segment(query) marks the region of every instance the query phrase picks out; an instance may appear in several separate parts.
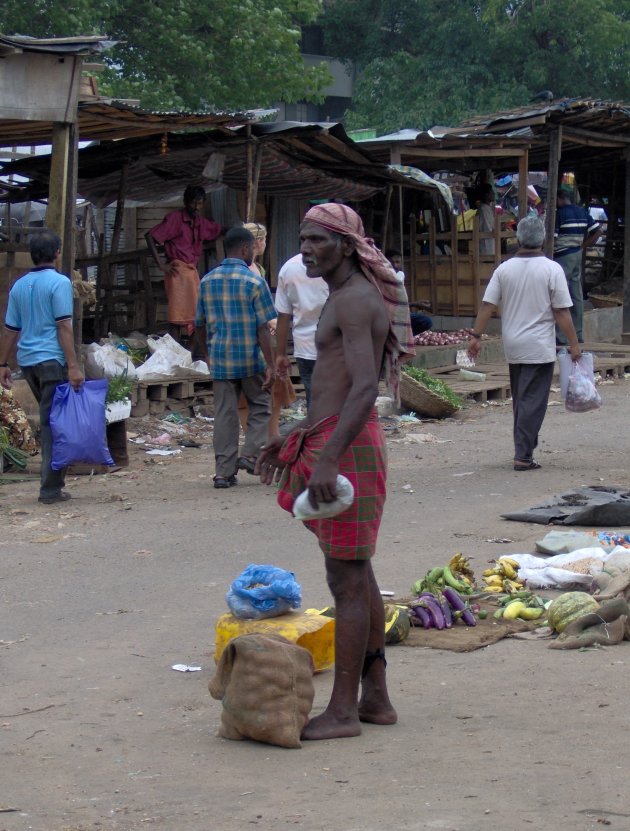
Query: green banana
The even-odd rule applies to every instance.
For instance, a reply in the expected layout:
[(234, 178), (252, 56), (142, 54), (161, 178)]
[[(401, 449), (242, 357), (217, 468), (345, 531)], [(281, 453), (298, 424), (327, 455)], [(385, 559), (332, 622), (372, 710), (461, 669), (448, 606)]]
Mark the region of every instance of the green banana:
[(453, 574), (448, 565), (443, 568), (443, 577), (446, 584), (457, 591), (465, 594), (470, 593), (470, 586), (463, 582), (458, 580)]
[(442, 567), (433, 567), (427, 574), (425, 579), (431, 583), (435, 583), (439, 580), (443, 578), (444, 568)]

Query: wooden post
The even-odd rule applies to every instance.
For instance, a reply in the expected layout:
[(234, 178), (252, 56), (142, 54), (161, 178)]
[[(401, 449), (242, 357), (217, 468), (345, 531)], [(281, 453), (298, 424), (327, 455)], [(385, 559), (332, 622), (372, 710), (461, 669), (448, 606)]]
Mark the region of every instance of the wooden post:
[(630, 223), (627, 218), (630, 217), (630, 150), (624, 151), (625, 165), (625, 207), (624, 238), (623, 293), (623, 324), (622, 328), (623, 332), (630, 332)]
[(121, 167), (115, 217), (109, 254), (113, 255), (117, 254), (122, 230), (123, 218), (125, 206), (126, 190), (128, 174), (128, 163), (126, 160)]
[(388, 247), (389, 223), (393, 186), (388, 184), (385, 197), (385, 205), (383, 219), (381, 238), (382, 242), (382, 250), (385, 251)]
[(48, 206), (46, 216), (46, 224), (48, 228), (58, 234), (62, 242), (62, 254), (65, 255), (65, 234), (67, 195), (71, 157), (70, 147), (72, 140), (72, 125), (68, 123), (54, 123), (53, 127), (50, 180)]
[[(255, 146), (250, 144), (248, 147), (248, 180), (247, 203), (247, 222), (255, 221), (256, 208), (258, 193), (258, 189), (263, 153), (263, 148), (260, 144)], [(250, 148), (252, 157), (251, 162), (251, 177), (250, 174)]]
[(527, 193), (528, 183), (528, 150), (525, 148), (523, 155), (519, 157), (519, 176), (518, 199), (518, 216), (519, 220), (523, 218), (527, 215), (528, 207)]
[(478, 312), (480, 300), (480, 249), (479, 226), (479, 214), (473, 215), (473, 227), (470, 253), (472, 266), (472, 283), (473, 309), (474, 315)]
[(559, 175), (559, 165), (561, 157), (562, 141), (562, 128), (560, 127), (550, 133), (548, 172), (548, 185), (546, 211), (545, 232), (545, 245), (544, 249), (545, 253), (548, 257), (553, 258), (554, 239), (556, 215), (556, 198), (558, 189)]
[(437, 275), (436, 252), (436, 225), (434, 212), (431, 212), (429, 227), (429, 255), (430, 277), (430, 293), (431, 305), (433, 314), (437, 314), (438, 295), (437, 290)]
[(451, 280), (453, 296), (453, 315), (459, 315), (459, 299), (458, 295), (459, 271), (458, 240), (457, 217), (451, 214), (451, 236), (450, 240), (451, 252)]
[(403, 206), (403, 198), (402, 185), (398, 185), (399, 205), (399, 246), (402, 260), (403, 264), (403, 272), (404, 270), (404, 229)]
[(416, 276), (417, 272), (416, 261), (417, 255), (416, 248), (417, 218), (415, 214), (411, 214), (409, 218), (409, 236), (410, 252), (409, 261), (410, 271), (409, 276), (410, 298), (413, 302), (417, 297)]

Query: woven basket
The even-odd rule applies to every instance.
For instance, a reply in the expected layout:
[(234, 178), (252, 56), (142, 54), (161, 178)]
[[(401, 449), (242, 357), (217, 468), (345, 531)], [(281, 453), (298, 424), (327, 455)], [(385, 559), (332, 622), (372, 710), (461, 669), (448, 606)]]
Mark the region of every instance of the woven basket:
[(457, 411), (458, 407), (449, 401), (430, 390), (423, 384), (410, 377), (407, 373), (401, 371), (400, 390), (400, 396), (402, 405), (420, 415), (438, 418), (450, 415)]

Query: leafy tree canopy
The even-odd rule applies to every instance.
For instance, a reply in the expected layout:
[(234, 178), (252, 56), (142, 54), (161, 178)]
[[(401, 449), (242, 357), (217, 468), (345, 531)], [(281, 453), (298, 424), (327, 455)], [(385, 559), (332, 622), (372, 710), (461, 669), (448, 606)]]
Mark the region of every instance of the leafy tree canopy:
[(327, 0), (319, 20), (324, 29), (327, 52), (341, 60), (354, 63), (358, 69), (353, 109), (345, 119), (350, 128), (372, 127), (383, 133), (407, 127), (425, 129), (437, 124), (453, 126), (469, 115), (524, 105), (540, 90), (551, 89), (555, 97), (595, 97), (630, 100), (630, 0), (422, 0)]
[(325, 66), (306, 68), (300, 54), (300, 27), (314, 20), (321, 8), (320, 0), (157, 0), (39, 0), (4, 0), (0, 5), (0, 31), (6, 34), (25, 34), (36, 37), (57, 37), (100, 34), (120, 42), (102, 57), (108, 68), (99, 78), (99, 87), (103, 93), (122, 98), (138, 98), (143, 106), (156, 109), (233, 110), (269, 106), (276, 101), (321, 100), (321, 91), (331, 78)]

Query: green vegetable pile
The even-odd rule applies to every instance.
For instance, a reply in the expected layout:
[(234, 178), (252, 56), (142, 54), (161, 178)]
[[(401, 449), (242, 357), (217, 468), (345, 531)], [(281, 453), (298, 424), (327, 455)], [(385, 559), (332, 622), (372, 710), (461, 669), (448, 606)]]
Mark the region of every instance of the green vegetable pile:
[(106, 398), (106, 404), (110, 404), (128, 399), (134, 386), (133, 382), (129, 380), (126, 371), (109, 379), (108, 390)]
[(0, 425), (0, 455), (18, 469), (23, 470), (26, 468), (29, 455), (22, 450), (13, 446), (10, 441), (9, 434), (7, 430), (4, 426)]
[(445, 382), (431, 376), (426, 370), (408, 365), (402, 366), (402, 371), (418, 382), (422, 384), (433, 393), (444, 399), (454, 406), (460, 408), (463, 404), (463, 399), (452, 391)]

